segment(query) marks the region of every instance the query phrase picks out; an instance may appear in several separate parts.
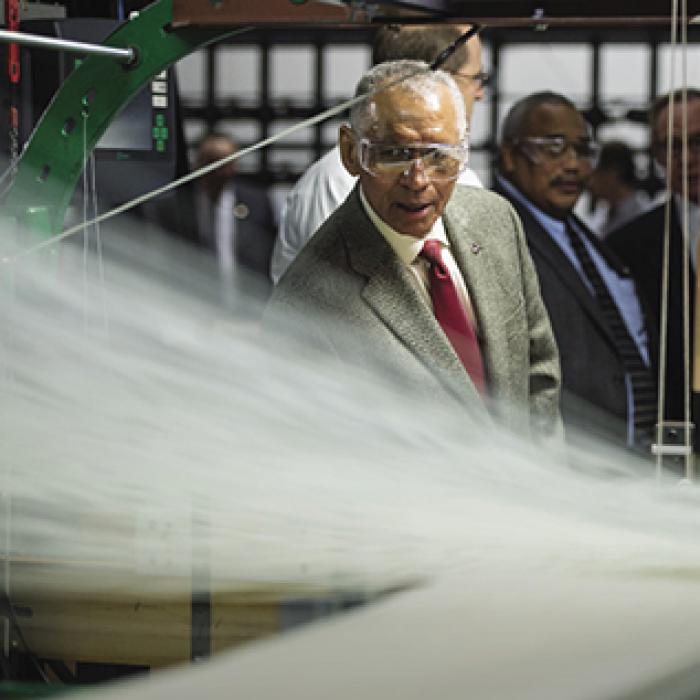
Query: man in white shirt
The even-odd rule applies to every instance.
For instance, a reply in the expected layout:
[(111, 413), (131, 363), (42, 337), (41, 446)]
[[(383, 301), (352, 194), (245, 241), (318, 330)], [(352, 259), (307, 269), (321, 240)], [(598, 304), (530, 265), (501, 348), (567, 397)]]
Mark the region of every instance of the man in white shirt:
[[(281, 215), (279, 231), (272, 256), (270, 274), (275, 285), (304, 245), (318, 228), (349, 194), (357, 180), (342, 165), (337, 147), (310, 166), (287, 196)], [(375, 64), (393, 60), (406, 59), (422, 60), (430, 63), (448, 46), (470, 28), (463, 25), (434, 25), (398, 27), (392, 25), (378, 30), (373, 51), (373, 60)], [(471, 117), (474, 102), (483, 97), (483, 87), (488, 77), (482, 71), (480, 42), (476, 34), (461, 46), (442, 68), (453, 75), (463, 97), (468, 122)], [(482, 186), (477, 175), (467, 167), (460, 176), (459, 183), (478, 187)]]

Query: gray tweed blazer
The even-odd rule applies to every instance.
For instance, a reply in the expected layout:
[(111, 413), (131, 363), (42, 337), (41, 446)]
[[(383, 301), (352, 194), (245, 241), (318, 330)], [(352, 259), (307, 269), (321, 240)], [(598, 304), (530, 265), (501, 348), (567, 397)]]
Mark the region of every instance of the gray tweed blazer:
[(519, 219), (505, 199), (485, 190), (457, 185), (443, 215), (450, 247), (467, 285), (477, 319), (479, 338), (487, 376), (488, 394), (486, 401), (479, 395), (421, 293), (414, 275), (404, 266), (368, 218), (362, 206), (357, 187), (309, 241), (275, 288), (267, 311), (266, 325), (293, 327), (303, 341), (343, 362), (379, 370), (384, 377), (394, 379), (403, 390), (434, 400), (448, 396), (462, 408), (476, 425), (491, 423), (493, 417), (519, 432), (559, 438), (561, 427), (559, 411), (560, 372), (558, 352)]

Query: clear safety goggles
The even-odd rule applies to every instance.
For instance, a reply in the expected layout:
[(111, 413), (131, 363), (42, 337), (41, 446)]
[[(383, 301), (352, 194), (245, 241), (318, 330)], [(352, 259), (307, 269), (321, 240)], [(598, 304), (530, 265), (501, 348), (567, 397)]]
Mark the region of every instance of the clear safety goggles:
[(570, 141), (562, 136), (545, 136), (541, 137), (524, 137), (516, 140), (515, 143), (533, 162), (538, 163), (544, 159), (549, 160), (560, 160), (572, 149), (578, 158), (592, 162), (596, 160), (599, 154), (599, 145), (590, 139), (584, 139), (577, 141)]
[(466, 166), (468, 158), (468, 144), (466, 140), (456, 144), (429, 143), (401, 144), (375, 143), (363, 138), (358, 140), (358, 148), (360, 165), (368, 173), (379, 178), (407, 176), (414, 165), (420, 167), (425, 176), (433, 180), (456, 180)]

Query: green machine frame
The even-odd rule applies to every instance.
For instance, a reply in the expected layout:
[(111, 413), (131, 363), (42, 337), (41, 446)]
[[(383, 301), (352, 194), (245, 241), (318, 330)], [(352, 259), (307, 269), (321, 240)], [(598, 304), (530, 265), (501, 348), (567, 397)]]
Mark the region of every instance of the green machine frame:
[(172, 28), (172, 0), (157, 0), (121, 26), (103, 42), (107, 46), (133, 49), (135, 59), (129, 64), (120, 63), (112, 57), (88, 56), (68, 77), (41, 118), (16, 166), (15, 176), (7, 191), (3, 205), (3, 215), (14, 220), (21, 226), (46, 235), (58, 234), (62, 230), (65, 213), (84, 167), (86, 158), (122, 107), (152, 78), (181, 58), (199, 48), (237, 32), (232, 26), (203, 28), (194, 27)]

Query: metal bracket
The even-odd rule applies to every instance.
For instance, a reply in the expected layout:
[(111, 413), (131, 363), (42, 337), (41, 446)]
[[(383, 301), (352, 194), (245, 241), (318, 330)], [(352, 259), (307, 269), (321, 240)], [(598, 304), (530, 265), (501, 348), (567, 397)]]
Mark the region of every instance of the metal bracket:
[(661, 435), (660, 441), (651, 445), (651, 453), (656, 456), (659, 473), (663, 470), (682, 477), (692, 482), (694, 478), (694, 455), (693, 451), (694, 439), (694, 423), (665, 421), (657, 425), (656, 435)]

